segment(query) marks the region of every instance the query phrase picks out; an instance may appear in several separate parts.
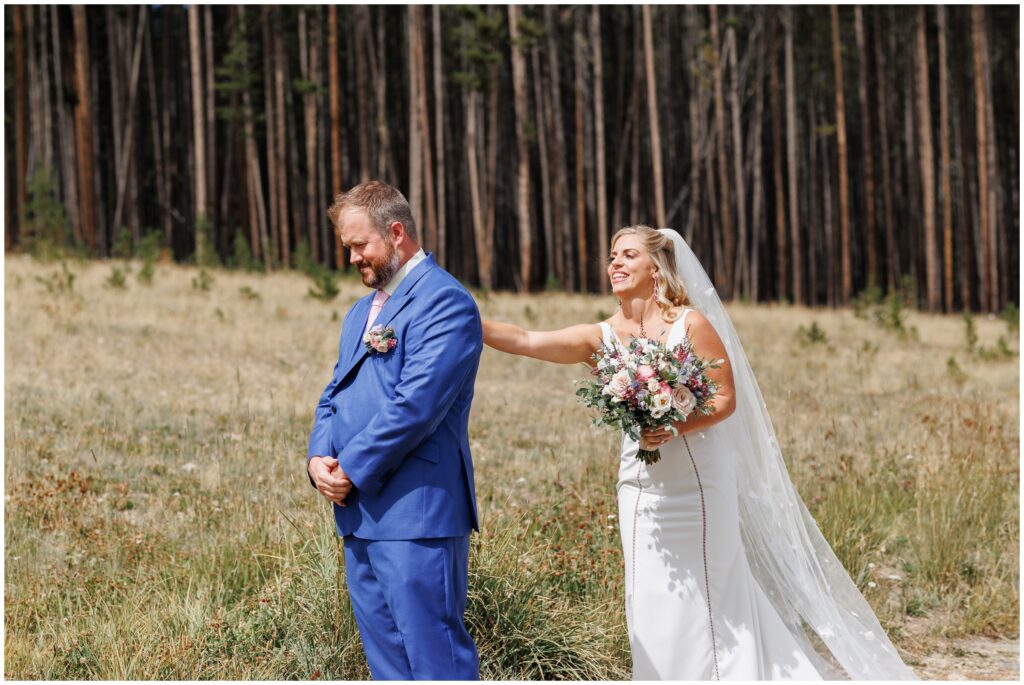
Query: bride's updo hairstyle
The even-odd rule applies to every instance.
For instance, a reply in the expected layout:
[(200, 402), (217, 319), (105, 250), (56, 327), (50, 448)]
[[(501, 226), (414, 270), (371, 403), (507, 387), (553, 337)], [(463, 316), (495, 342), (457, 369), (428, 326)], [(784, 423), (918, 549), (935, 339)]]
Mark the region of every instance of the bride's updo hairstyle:
[(636, 225), (620, 229), (611, 240), (611, 247), (623, 236), (634, 235), (639, 237), (658, 270), (654, 292), (655, 299), (662, 311), (663, 320), (673, 323), (678, 317), (680, 308), (691, 305), (686, 288), (679, 275), (676, 262), (674, 245), (671, 239), (656, 229), (645, 225)]

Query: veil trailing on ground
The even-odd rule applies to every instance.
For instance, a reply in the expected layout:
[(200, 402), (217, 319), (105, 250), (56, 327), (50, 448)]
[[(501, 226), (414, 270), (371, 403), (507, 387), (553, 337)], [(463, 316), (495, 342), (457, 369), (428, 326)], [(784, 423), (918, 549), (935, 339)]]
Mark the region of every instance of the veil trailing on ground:
[(704, 268), (680, 234), (664, 227), (659, 230), (674, 242), (677, 271), (687, 290), (691, 304), (707, 318), (722, 340), (731, 363), (737, 405), (729, 429), (724, 436), (738, 457), (736, 474), (741, 537), (754, 576), (792, 634), (825, 678), (882, 679), (916, 679), (880, 626), (877, 618), (824, 538), (790, 480), (763, 397), (735, 328)]

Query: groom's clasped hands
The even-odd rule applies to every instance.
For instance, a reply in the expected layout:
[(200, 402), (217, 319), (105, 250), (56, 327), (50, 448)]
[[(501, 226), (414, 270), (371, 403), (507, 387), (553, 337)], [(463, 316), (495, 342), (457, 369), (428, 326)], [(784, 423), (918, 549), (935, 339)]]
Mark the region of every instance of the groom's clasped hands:
[(344, 500), (352, 487), (352, 483), (344, 472), (336, 458), (323, 456), (311, 458), (308, 470), (316, 488), (325, 498), (341, 507), (346, 506)]

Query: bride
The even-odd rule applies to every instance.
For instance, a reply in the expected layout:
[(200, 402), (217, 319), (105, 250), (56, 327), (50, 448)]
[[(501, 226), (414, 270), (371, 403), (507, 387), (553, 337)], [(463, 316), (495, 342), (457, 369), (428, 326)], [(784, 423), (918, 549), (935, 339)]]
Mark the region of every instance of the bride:
[[(640, 443), (623, 436), (617, 489), (620, 531), (625, 565), (626, 615), (635, 679), (914, 679), (867, 604), (821, 534), (789, 479), (762, 396), (732, 323), (702, 266), (680, 235), (673, 230), (636, 226), (622, 229), (613, 237), (607, 272), (620, 307), (607, 321), (546, 332), (528, 331), (506, 323), (483, 321), (484, 342), (497, 350), (558, 363), (590, 363), (601, 345), (626, 347), (631, 338), (648, 336), (673, 347), (688, 337), (699, 357), (724, 361), (708, 373), (719, 385), (713, 413), (674, 424), (679, 437), (664, 429), (643, 432)], [(635, 458), (639, 448), (661, 450), (661, 460), (648, 466)]]

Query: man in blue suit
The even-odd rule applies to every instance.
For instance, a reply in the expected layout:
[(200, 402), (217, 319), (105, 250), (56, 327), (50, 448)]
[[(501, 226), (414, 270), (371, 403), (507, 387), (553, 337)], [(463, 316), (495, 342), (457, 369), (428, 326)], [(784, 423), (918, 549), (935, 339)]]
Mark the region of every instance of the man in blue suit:
[(354, 304), (343, 321), (338, 361), (317, 406), (307, 457), (307, 471), (313, 486), (331, 502), (338, 534), (343, 536), (348, 590), (373, 679), (478, 679), (478, 652), (462, 621), (466, 603), (469, 536), (478, 527), (468, 429), (470, 408), (482, 345), (481, 321), (475, 302), (462, 285), (419, 248), (409, 202), (396, 188), (371, 180), (337, 197), (327, 214), (371, 293)]

